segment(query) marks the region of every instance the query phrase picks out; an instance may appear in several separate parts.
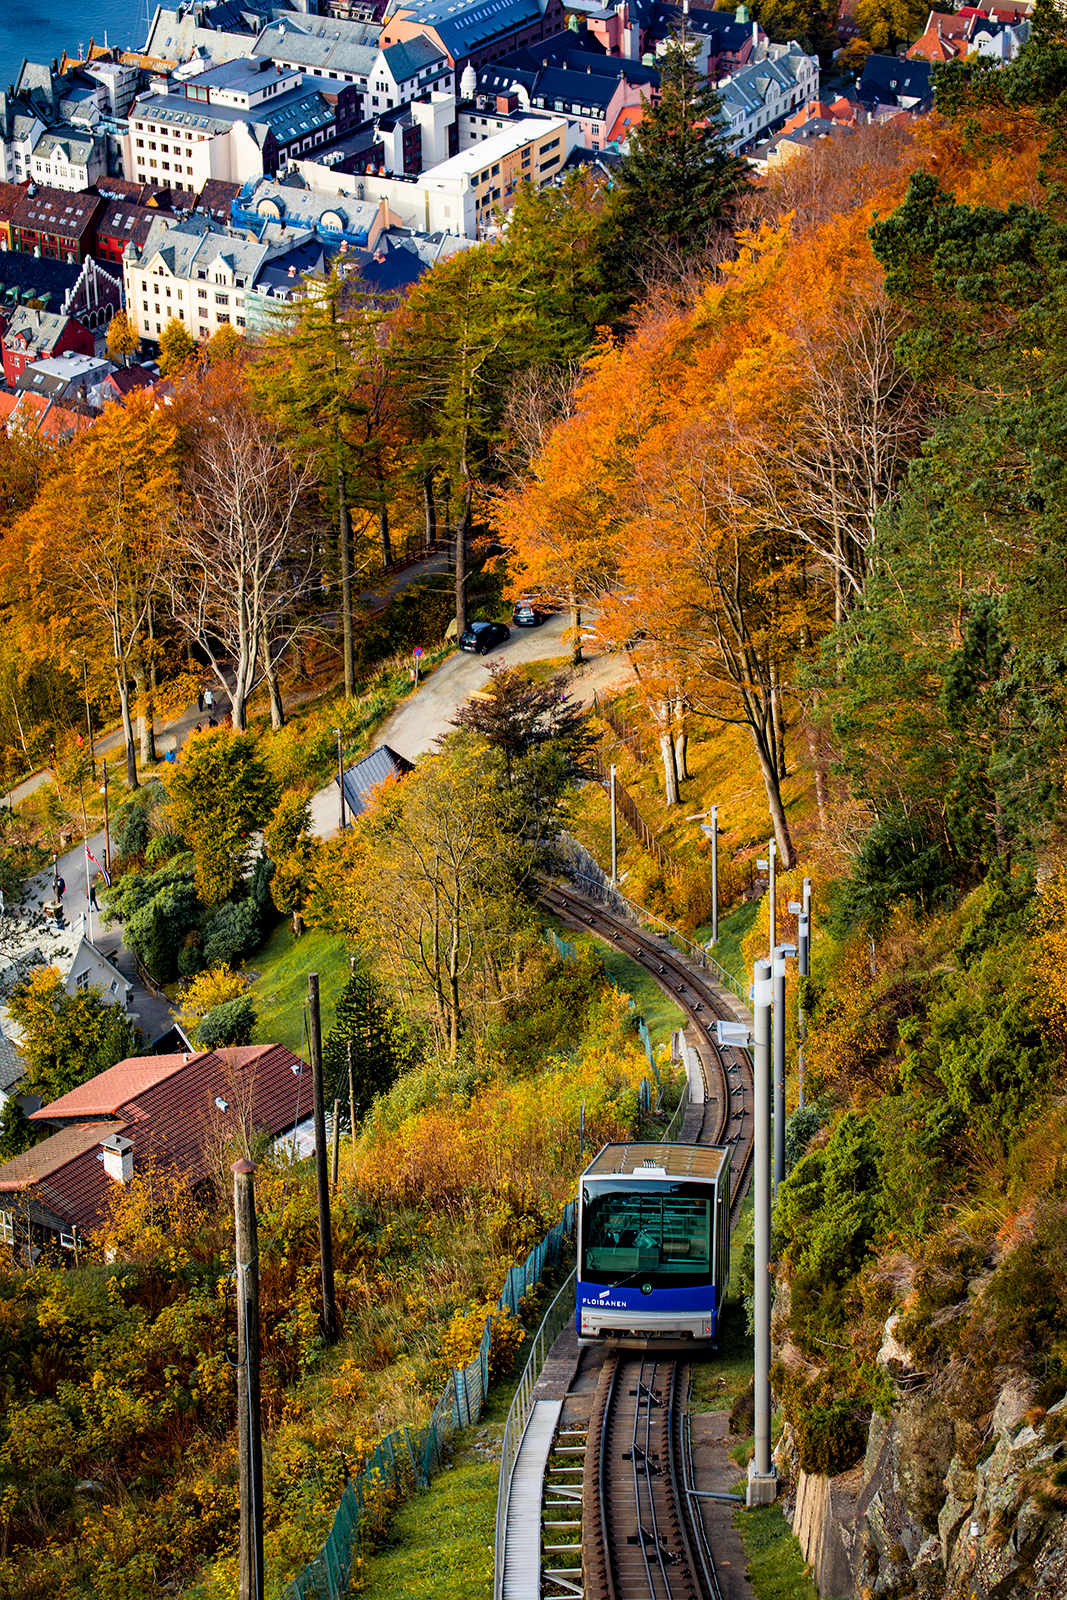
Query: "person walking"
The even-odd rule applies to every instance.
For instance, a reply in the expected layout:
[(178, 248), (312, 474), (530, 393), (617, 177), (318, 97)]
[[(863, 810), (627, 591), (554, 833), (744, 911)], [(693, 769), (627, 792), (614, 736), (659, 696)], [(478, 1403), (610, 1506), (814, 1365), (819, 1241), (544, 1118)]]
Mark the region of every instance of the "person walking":
[(90, 883), (89, 892), (89, 906), (91, 910), (98, 911), (99, 909), (96, 893), (95, 880)]
[(57, 896), (61, 901), (65, 892), (65, 879), (61, 876), (57, 880), (56, 887)]
[(198, 691), (197, 700), (198, 714), (202, 714), (204, 707), (204, 692), (202, 687)]
[(210, 688), (205, 691), (203, 698), (203, 708), (210, 714), (214, 707), (214, 696), (213, 692)]

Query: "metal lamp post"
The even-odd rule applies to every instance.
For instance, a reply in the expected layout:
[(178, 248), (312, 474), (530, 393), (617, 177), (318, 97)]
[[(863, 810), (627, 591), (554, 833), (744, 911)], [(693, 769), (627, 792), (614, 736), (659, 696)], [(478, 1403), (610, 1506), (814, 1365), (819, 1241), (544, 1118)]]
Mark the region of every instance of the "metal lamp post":
[(749, 1463), (746, 1501), (749, 1506), (769, 1503), (776, 1498), (777, 1486), (771, 1458), (771, 1390), (770, 1379), (771, 1342), (770, 1255), (771, 1217), (770, 1116), (770, 1048), (772, 985), (770, 962), (760, 960), (754, 964), (753, 1001), (754, 1139), (753, 1152), (754, 1232), (754, 1459)]
[[(803, 897), (801, 902), (790, 902), (788, 910), (798, 916), (798, 975), (802, 978), (810, 977), (810, 926), (811, 880), (805, 876), (803, 883)], [(800, 997), (798, 993), (798, 1106), (802, 1108), (805, 1104), (805, 1074), (804, 1047), (806, 1040), (806, 1023)]]
[(786, 1072), (785, 1049), (785, 964), (787, 959), (797, 956), (796, 946), (782, 943), (774, 948), (772, 966), (773, 1012), (773, 1052), (774, 1070), (773, 1093), (774, 1148), (773, 1195), (777, 1200), (779, 1187), (785, 1176), (785, 1086)]

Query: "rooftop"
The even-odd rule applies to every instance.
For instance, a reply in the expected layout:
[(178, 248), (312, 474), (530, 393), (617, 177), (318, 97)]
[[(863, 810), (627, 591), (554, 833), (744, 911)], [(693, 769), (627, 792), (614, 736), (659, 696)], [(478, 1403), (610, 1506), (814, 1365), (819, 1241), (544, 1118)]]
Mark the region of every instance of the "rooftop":
[(606, 1145), (584, 1171), (583, 1177), (618, 1177), (646, 1173), (653, 1177), (659, 1175), (674, 1179), (715, 1180), (729, 1159), (729, 1147), (658, 1142), (654, 1143), (615, 1143)]

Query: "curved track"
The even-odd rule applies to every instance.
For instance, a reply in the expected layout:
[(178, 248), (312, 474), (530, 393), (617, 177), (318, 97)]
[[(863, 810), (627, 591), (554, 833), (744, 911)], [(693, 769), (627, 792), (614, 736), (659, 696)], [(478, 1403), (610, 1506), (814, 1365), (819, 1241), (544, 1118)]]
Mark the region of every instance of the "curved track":
[(701, 1039), (699, 1051), (705, 1082), (704, 1122), (697, 1127), (693, 1106), (694, 1125), (686, 1132), (689, 1142), (731, 1145), (732, 1196), (731, 1221), (735, 1222), (750, 1174), (754, 1132), (752, 1066), (746, 1050), (718, 1045), (714, 1025), (716, 1020), (737, 1021), (725, 1000), (664, 940), (571, 889), (543, 886), (539, 896), (542, 904), (575, 929), (593, 933), (644, 967), (687, 1017)]
[[(583, 1484), (583, 1600), (719, 1600), (720, 1591), (712, 1557), (690, 1491), (688, 1423), (685, 1408), (688, 1373), (684, 1362), (615, 1350), (607, 1357), (600, 1380), (589, 1433)], [(732, 1145), (731, 1223), (735, 1222), (748, 1181), (754, 1136), (752, 1067), (747, 1051), (718, 1046), (714, 1025), (716, 1019), (737, 1020), (726, 1002), (667, 942), (570, 889), (544, 887), (540, 901), (571, 927), (594, 933), (643, 966), (686, 1015), (699, 1040), (698, 1056), (704, 1079), (704, 1104), (691, 1107), (684, 1134), (689, 1142)]]

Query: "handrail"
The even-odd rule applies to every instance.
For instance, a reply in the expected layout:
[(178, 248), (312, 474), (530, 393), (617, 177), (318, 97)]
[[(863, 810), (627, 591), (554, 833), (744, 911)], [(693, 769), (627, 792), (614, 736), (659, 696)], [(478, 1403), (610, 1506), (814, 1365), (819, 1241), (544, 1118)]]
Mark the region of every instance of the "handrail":
[(664, 929), (667, 941), (682, 952), (691, 954), (703, 967), (712, 969), (717, 981), (727, 987), (741, 1000), (747, 1004), (750, 996), (744, 986), (721, 966), (709, 953), (705, 947), (697, 944), (655, 914), (631, 900), (617, 888), (600, 882), (595, 878), (579, 871), (572, 871), (567, 875), (595, 889), (597, 899), (620, 901), (644, 925), (655, 924)]
[(678, 1135), (684, 1122), (685, 1115), (689, 1107), (689, 1087), (687, 1079), (683, 1086), (679, 1102), (663, 1135), (664, 1142), (674, 1142)]
[(533, 1409), (533, 1394), (549, 1351), (560, 1331), (576, 1310), (576, 1268), (571, 1273), (551, 1303), (537, 1331), (531, 1352), (521, 1377), (507, 1417), (502, 1443), (496, 1518), (493, 1600), (502, 1600), (507, 1517), (512, 1475), (524, 1432)]

